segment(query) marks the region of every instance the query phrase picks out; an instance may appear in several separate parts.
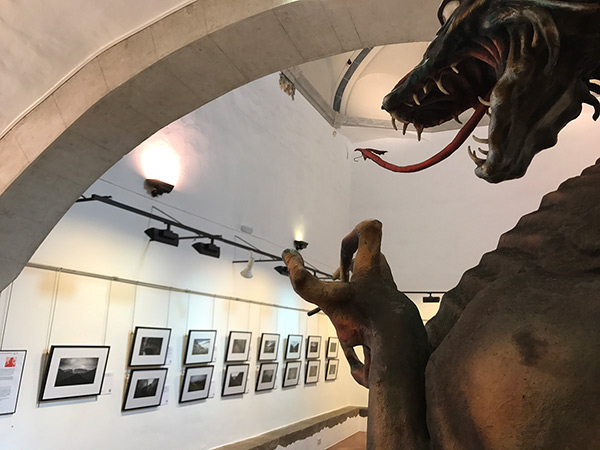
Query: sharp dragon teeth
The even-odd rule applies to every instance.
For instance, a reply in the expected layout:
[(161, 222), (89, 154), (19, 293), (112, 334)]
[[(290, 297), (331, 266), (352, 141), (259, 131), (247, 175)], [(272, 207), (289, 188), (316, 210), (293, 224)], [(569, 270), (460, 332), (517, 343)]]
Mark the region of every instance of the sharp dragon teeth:
[(446, 95), (450, 95), (450, 94), (444, 87), (441, 82), (441, 77), (440, 79), (436, 79), (434, 80), (438, 88), (442, 93)]
[(451, 69), (457, 74), (459, 74), (459, 71), (457, 67), (457, 63), (455, 63), (451, 65)]
[(428, 84), (425, 84), (422, 89), (423, 93), (423, 94), (427, 94), (429, 90), (429, 88)]
[(416, 94), (413, 94), (413, 99), (416, 105), (420, 106), (421, 104)]
[(414, 125), (417, 133), (417, 138), (419, 142), (421, 139), (421, 137), (424, 127), (425, 126), (416, 124)]
[(405, 122), (403, 126), (402, 134), (405, 135), (406, 135), (406, 133), (409, 123), (407, 122)]
[(470, 157), (475, 163), (478, 167), (483, 165), (486, 161), (487, 160), (478, 157), (474, 151), (472, 151), (470, 146), (468, 146), (468, 153)]
[(488, 150), (483, 150), (483, 149), (479, 147), (478, 149), (480, 152), (481, 153), (486, 156), (490, 153), (489, 152)]
[(458, 116), (459, 115), (455, 115), (453, 116), (455, 121), (460, 124), (462, 125), (463, 124), (460, 120)]
[(491, 107), (491, 103), (490, 102), (485, 100), (480, 96), (478, 96), (478, 101), (482, 104), (489, 107), (490, 105)]
[(474, 135), (472, 137), (477, 143), (484, 144), (489, 144), (489, 139), (485, 138), (480, 138)]
[(397, 132), (398, 130), (398, 129), (396, 125), (396, 121), (394, 117), (392, 117), (391, 120), (393, 127)]

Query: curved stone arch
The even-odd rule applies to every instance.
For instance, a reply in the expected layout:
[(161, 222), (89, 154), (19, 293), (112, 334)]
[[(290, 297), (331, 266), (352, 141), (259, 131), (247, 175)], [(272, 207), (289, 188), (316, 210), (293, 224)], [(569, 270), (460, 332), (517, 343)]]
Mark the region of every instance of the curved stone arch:
[(0, 236), (0, 290), (7, 286), (19, 273), (42, 241), (82, 192), (124, 155), (162, 127), (231, 90), (273, 72), (316, 59), (367, 47), (392, 43), (430, 40), (437, 25), (434, 12), (438, 1), (427, 0), (412, 8), (396, 0), (363, 1), (359, 0), (198, 0), (120, 42), (97, 56), (40, 103), (0, 139), (0, 226), (3, 232)]

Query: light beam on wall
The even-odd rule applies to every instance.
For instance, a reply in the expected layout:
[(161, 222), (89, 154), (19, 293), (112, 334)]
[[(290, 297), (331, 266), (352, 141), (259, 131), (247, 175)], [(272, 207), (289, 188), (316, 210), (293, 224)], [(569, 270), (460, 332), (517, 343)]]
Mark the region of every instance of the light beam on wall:
[[(176, 185), (179, 179), (181, 167), (179, 157), (176, 151), (164, 142), (153, 142), (146, 145), (143, 149), (141, 155), (141, 165), (143, 173), (146, 179), (145, 186), (153, 196), (168, 192)], [(165, 189), (157, 189), (156, 185), (168, 187)]]

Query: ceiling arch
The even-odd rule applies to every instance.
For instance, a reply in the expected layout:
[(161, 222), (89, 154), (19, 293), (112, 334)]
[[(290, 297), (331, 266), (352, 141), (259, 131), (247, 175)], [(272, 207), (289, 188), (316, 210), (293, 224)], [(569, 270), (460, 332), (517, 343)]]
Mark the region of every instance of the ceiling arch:
[(270, 73), (320, 58), (367, 47), (392, 43), (429, 40), (436, 27), (435, 10), (438, 3), (428, 0), (412, 7), (404, 1), (399, 12), (399, 1), (387, 0), (368, 2), (357, 0), (248, 1), (224, 0), (217, 1), (198, 0), (134, 34), (98, 55), (44, 99), (0, 138), (0, 226), (3, 232), (0, 236), (1, 290), (14, 279), (42, 241), (66, 211), (87, 187), (124, 155), (152, 134), (178, 118), (235, 88)]

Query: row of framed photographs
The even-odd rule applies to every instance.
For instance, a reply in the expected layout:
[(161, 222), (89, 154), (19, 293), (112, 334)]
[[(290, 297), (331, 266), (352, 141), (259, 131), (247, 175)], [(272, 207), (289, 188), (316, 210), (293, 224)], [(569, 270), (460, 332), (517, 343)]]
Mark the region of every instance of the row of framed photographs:
[[(170, 328), (135, 327), (129, 364), (132, 367), (160, 365), (165, 365), (171, 330)], [(184, 365), (203, 364), (213, 361), (217, 334), (217, 330), (189, 330), (184, 360)], [(243, 362), (249, 360), (250, 345), (253, 333), (245, 331), (230, 331), (225, 358), (225, 362)], [(277, 359), (280, 335), (275, 333), (261, 333), (258, 357), (258, 361), (272, 361)], [(286, 340), (284, 359), (289, 360), (300, 359), (302, 354), (302, 344), (304, 339), (303, 335), (289, 334)], [(306, 344), (306, 359), (318, 359), (321, 353), (321, 336), (308, 336)], [(337, 358), (339, 345), (337, 337), (329, 337), (327, 342), (326, 359)]]

